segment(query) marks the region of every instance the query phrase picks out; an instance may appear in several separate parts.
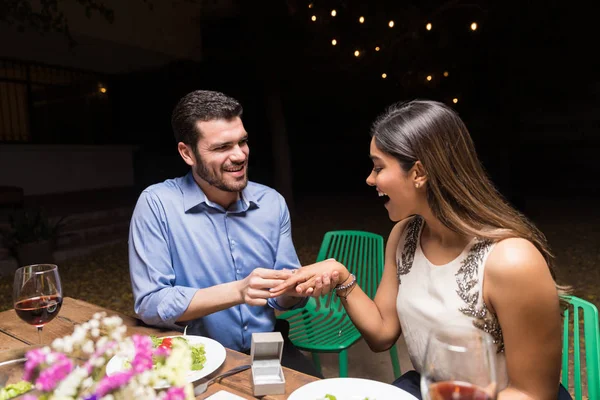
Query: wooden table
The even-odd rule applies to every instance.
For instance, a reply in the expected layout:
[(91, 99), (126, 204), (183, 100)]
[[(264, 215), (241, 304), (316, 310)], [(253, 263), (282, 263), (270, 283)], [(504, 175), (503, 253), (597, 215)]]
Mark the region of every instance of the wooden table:
[[(56, 338), (71, 334), (75, 325), (88, 321), (96, 312), (105, 311), (109, 315), (117, 315), (123, 319), (129, 335), (134, 333), (160, 336), (180, 333), (146, 326), (140, 320), (77, 299), (66, 297), (58, 316), (43, 328), (43, 344), (49, 344)], [(0, 312), (0, 361), (23, 357), (24, 353), (38, 344), (38, 335), (35, 328), (19, 319), (14, 310)], [(252, 395), (251, 372), (247, 370), (222, 380), (210, 386), (207, 392), (196, 398), (203, 399), (223, 389), (246, 399), (255, 399)], [(283, 368), (286, 381), (286, 391), (284, 395), (273, 395), (260, 397), (265, 400), (279, 400), (286, 399), (295, 389), (318, 379), (288, 368)], [(251, 363), (250, 356), (226, 348), (227, 354), (226, 359), (222, 366), (205, 379), (210, 378), (239, 365)], [(10, 374), (8, 384), (21, 380), (23, 364), (0, 367), (0, 372)]]

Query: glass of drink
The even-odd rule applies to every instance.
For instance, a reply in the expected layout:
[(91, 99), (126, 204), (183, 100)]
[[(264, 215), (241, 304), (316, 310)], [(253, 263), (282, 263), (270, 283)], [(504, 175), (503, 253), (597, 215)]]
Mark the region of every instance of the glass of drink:
[(421, 377), (421, 391), (424, 399), (429, 400), (495, 400), (497, 395), (497, 380), (495, 347), (489, 334), (473, 327), (451, 326), (446, 326), (430, 331)]
[(61, 307), (63, 298), (60, 278), (57, 265), (51, 264), (37, 264), (22, 267), (16, 270), (15, 274), (13, 290), (13, 300), (15, 311), (20, 318), (27, 323), (37, 327), (40, 345), (42, 342), (42, 329), (44, 325), (56, 317)]

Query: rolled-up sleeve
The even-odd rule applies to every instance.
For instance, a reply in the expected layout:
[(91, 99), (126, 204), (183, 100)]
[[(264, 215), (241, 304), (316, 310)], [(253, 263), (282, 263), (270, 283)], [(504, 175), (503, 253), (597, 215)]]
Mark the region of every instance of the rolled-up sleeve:
[(163, 208), (157, 196), (145, 190), (139, 198), (132, 216), (129, 235), (129, 267), (134, 299), (134, 312), (147, 324), (179, 329), (175, 323), (188, 307), (197, 289), (183, 286), (175, 286), (175, 274), (171, 259), (168, 238), (168, 226)]
[[(285, 269), (297, 269), (301, 266), (294, 247), (292, 239), (291, 221), (289, 211), (286, 203), (283, 197), (279, 194), (280, 204), (280, 234), (275, 265), (274, 269), (278, 270)], [(308, 301), (308, 297), (306, 297), (290, 308), (284, 308), (273, 298), (268, 299), (268, 304), (273, 308), (282, 311), (304, 307)]]

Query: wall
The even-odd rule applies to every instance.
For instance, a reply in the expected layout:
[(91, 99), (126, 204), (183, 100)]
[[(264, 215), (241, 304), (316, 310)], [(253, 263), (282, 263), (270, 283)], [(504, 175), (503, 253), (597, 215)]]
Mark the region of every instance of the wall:
[(134, 146), (93, 146), (59, 145), (46, 146), (40, 145), (0, 145), (0, 186), (17, 186), (23, 188), (25, 195), (35, 195), (79, 191), (92, 189), (134, 186), (133, 164), (133, 156)]

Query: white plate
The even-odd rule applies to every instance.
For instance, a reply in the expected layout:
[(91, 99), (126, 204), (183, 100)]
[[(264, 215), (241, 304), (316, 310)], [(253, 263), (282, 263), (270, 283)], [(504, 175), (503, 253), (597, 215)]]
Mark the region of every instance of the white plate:
[(363, 400), (368, 397), (371, 400), (387, 400), (391, 399), (398, 400), (416, 400), (416, 398), (407, 392), (392, 385), (376, 381), (356, 378), (333, 378), (314, 381), (295, 390), (288, 398), (288, 400), (314, 400), (324, 398), (326, 394), (334, 395), (339, 400)]
[(222, 390), (206, 398), (206, 400), (245, 400), (245, 399), (232, 393)]
[[(203, 369), (196, 371), (190, 371), (187, 377), (187, 381), (191, 383), (208, 375), (220, 367), (225, 360), (226, 356), (226, 350), (220, 343), (212, 339), (203, 336), (187, 335), (185, 337), (190, 344), (195, 345), (202, 344), (204, 345), (206, 360)], [(106, 372), (109, 376), (115, 373), (125, 370), (124, 366), (126, 359), (120, 356), (115, 356), (106, 364)], [(157, 389), (167, 387), (170, 385), (165, 384), (154, 387)], [(166, 336), (169, 337), (177, 337), (175, 336)]]

